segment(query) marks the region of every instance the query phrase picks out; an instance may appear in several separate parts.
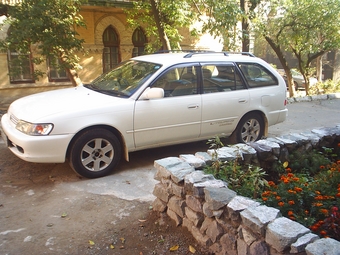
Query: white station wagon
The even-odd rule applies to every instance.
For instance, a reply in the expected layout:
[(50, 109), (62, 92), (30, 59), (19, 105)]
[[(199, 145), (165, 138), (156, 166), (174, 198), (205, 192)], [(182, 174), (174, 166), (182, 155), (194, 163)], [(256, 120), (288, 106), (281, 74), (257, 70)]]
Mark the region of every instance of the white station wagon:
[(61, 163), (68, 159), (72, 168), (80, 175), (89, 178), (102, 177), (112, 172), (123, 156), (128, 161), (129, 152), (150, 148), (208, 139), (216, 135), (232, 136), (234, 141), (245, 143), (258, 140), (267, 134), (268, 126), (284, 121), (287, 115), (286, 100), (286, 86), (282, 77), (266, 62), (248, 53), (232, 54), (224, 52), (157, 53), (155, 54), (136, 57), (122, 63), (109, 72), (95, 79), (91, 84), (36, 94), (19, 99), (12, 103), (1, 121), (3, 131), (2, 135), (9, 149), (18, 157), (29, 162), (54, 163)]

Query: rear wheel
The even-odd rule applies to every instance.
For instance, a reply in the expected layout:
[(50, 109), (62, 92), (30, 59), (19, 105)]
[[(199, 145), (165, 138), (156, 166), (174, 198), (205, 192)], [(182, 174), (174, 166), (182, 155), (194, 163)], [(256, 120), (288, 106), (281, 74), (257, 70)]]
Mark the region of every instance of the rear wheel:
[(264, 123), (263, 119), (260, 114), (256, 113), (249, 113), (242, 118), (238, 124), (237, 128), (235, 130), (232, 135), (232, 141), (234, 141), (240, 143), (254, 142), (262, 138), (264, 134)]
[(113, 134), (107, 130), (102, 128), (97, 128), (95, 129), (87, 130), (78, 137), (71, 146), (69, 159), (71, 167), (75, 172), (84, 177), (89, 178), (96, 178), (105, 176), (111, 173), (120, 161), (121, 157), (121, 145), (118, 138)]

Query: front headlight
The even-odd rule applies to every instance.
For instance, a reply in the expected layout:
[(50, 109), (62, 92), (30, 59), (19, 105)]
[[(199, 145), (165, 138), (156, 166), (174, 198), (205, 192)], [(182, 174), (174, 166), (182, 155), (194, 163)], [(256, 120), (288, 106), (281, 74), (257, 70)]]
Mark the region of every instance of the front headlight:
[(28, 135), (37, 136), (43, 135), (47, 135), (51, 132), (53, 128), (53, 124), (49, 123), (45, 123), (35, 124), (31, 123), (21, 120), (19, 120), (16, 125), (16, 129)]

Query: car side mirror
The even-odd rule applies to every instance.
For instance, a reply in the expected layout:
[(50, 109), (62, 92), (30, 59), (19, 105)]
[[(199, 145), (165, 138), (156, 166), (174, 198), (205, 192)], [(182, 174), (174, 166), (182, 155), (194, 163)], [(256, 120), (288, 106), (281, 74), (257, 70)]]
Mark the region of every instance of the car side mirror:
[(156, 99), (163, 98), (164, 96), (164, 89), (160, 88), (151, 88), (149, 87), (144, 91), (140, 97), (141, 101), (142, 100)]

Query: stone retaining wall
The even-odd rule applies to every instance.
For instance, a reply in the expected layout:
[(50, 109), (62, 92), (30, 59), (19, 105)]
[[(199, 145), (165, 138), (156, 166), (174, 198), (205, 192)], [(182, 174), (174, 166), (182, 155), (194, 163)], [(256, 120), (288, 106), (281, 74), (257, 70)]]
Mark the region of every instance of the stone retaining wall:
[[(251, 199), (237, 195), (234, 191), (230, 190), (225, 182), (216, 179), (211, 175), (205, 174), (201, 169), (207, 164), (211, 163), (214, 151), (210, 150), (206, 152), (198, 152), (194, 155), (183, 155), (156, 160), (154, 165), (157, 170), (154, 178), (160, 182), (155, 187), (153, 193), (156, 197), (153, 203), (153, 209), (160, 212), (166, 212), (169, 217), (175, 221), (176, 225), (186, 227), (198, 242), (210, 248), (211, 252), (217, 255), (227, 254), (236, 255), (260, 255), (297, 254), (317, 255), (322, 254), (340, 254), (340, 242), (330, 238), (321, 239), (307, 228), (296, 222), (282, 216), (279, 210), (274, 208), (265, 206)], [(285, 160), (292, 151), (297, 150), (305, 151), (324, 146), (329, 146), (340, 142), (340, 125), (334, 128), (317, 129), (301, 134), (293, 134), (281, 137), (267, 139), (247, 144), (237, 144), (229, 147), (225, 147), (217, 150), (218, 159), (227, 160), (243, 157), (244, 162), (266, 164), (278, 159)]]

